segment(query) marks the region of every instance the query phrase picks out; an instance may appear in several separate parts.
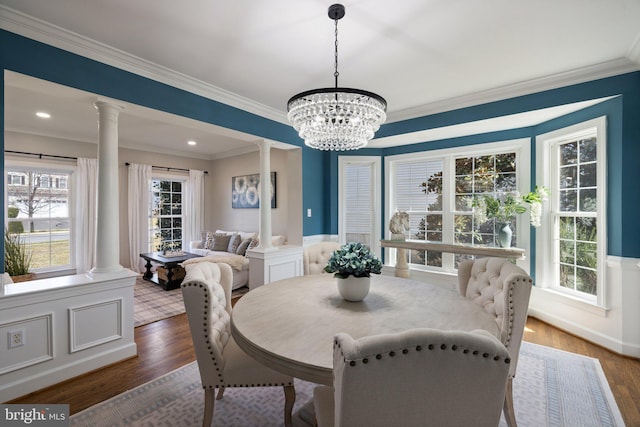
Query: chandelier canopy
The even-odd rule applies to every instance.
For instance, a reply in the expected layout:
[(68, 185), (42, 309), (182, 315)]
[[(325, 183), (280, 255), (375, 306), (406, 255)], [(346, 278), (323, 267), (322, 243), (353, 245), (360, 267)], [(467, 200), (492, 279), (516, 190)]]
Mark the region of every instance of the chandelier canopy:
[(335, 87), (310, 90), (295, 95), (287, 102), (288, 118), (307, 146), (317, 149), (326, 150), (353, 150), (365, 147), (385, 120), (387, 105), (385, 99), (374, 93), (358, 89), (338, 87), (338, 22), (345, 14), (345, 7), (340, 4), (335, 4), (329, 7), (328, 15), (335, 23)]

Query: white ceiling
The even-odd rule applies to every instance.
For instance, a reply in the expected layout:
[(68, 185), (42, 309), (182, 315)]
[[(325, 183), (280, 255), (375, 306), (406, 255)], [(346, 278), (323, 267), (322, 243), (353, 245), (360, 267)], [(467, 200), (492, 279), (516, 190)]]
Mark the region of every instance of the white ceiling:
[[(640, 69), (640, 0), (540, 0), (527, 2), (510, 0), (404, 0), (391, 3), (386, 0), (345, 0), (346, 15), (339, 23), (339, 59), (340, 85), (374, 91), (387, 99), (389, 122), (476, 104)], [(224, 102), (281, 122), (286, 122), (286, 103), (290, 96), (304, 90), (333, 85), (333, 23), (327, 16), (328, 0), (243, 0), (225, 1), (183, 0), (120, 0), (98, 1), (74, 0), (0, 0), (0, 24), (3, 28)], [(213, 159), (227, 151), (253, 149), (252, 137), (227, 131), (220, 137), (218, 128), (130, 107), (121, 116), (120, 134), (125, 144), (140, 148), (152, 143), (162, 150), (176, 150), (185, 139), (208, 141), (198, 147)], [(95, 112), (88, 101), (89, 94), (77, 93), (61, 102), (54, 100), (65, 92), (41, 83), (35, 92), (22, 76), (12, 76), (7, 82), (6, 128), (24, 131), (35, 126), (26, 119), (38, 102), (70, 106), (69, 110), (95, 125)], [(80, 140), (95, 140), (95, 128), (91, 126), (75, 135), (74, 127), (53, 123), (69, 112), (61, 112), (46, 123), (59, 129), (37, 129), (33, 132), (69, 133), (63, 137)], [(493, 129), (539, 120), (531, 114), (483, 124)], [(422, 141), (474, 130), (457, 128), (434, 130), (420, 135)], [(387, 146), (405, 142), (400, 140), (374, 141), (373, 146)], [(537, 112), (544, 118), (561, 112)], [(562, 106), (562, 112), (584, 106)], [(11, 78), (22, 82), (12, 87)], [(84, 104), (83, 113), (74, 103)], [(221, 143), (227, 148), (214, 150)]]

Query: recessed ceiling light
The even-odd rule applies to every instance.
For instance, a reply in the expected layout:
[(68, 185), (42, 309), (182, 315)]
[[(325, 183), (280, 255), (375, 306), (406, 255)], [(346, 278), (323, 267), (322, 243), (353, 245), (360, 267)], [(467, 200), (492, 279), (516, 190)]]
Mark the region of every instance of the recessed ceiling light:
[(189, 143), (187, 144), (193, 146), (197, 145), (197, 142), (193, 140), (190, 140), (186, 143)]
[(40, 118), (47, 119), (51, 117), (50, 113), (42, 112), (41, 111), (36, 113), (36, 116)]

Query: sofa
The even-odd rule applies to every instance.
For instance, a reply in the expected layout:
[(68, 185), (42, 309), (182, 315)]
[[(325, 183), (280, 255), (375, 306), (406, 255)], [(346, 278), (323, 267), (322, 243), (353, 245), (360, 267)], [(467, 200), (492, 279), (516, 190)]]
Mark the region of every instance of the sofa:
[[(203, 258), (196, 258), (185, 261), (182, 265), (198, 262), (208, 261), (215, 262), (222, 262), (231, 266), (233, 273), (232, 289), (234, 290), (248, 285), (249, 277), (249, 260), (246, 254), (248, 250), (258, 246), (259, 242), (258, 236), (256, 232), (233, 231), (217, 230), (214, 232), (202, 232), (200, 240), (190, 242), (189, 252), (200, 256)], [(273, 246), (280, 246), (286, 244), (286, 237), (283, 235), (273, 235), (272, 240)]]

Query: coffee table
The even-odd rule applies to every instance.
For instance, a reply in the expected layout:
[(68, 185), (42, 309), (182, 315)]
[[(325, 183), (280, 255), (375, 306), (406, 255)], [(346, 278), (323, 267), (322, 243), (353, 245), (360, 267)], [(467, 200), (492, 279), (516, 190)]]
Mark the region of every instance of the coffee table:
[[(169, 256), (165, 255), (161, 252), (152, 252), (148, 253), (141, 253), (140, 257), (146, 260), (146, 270), (143, 276), (143, 279), (160, 285), (165, 291), (175, 289), (179, 287), (185, 275), (176, 275), (178, 269), (183, 268), (179, 266), (179, 264), (189, 259), (200, 257), (200, 255), (184, 252), (183, 254), (176, 256)], [(167, 280), (158, 277), (157, 273), (154, 274), (151, 270), (152, 266), (152, 262), (159, 264), (167, 269)]]

